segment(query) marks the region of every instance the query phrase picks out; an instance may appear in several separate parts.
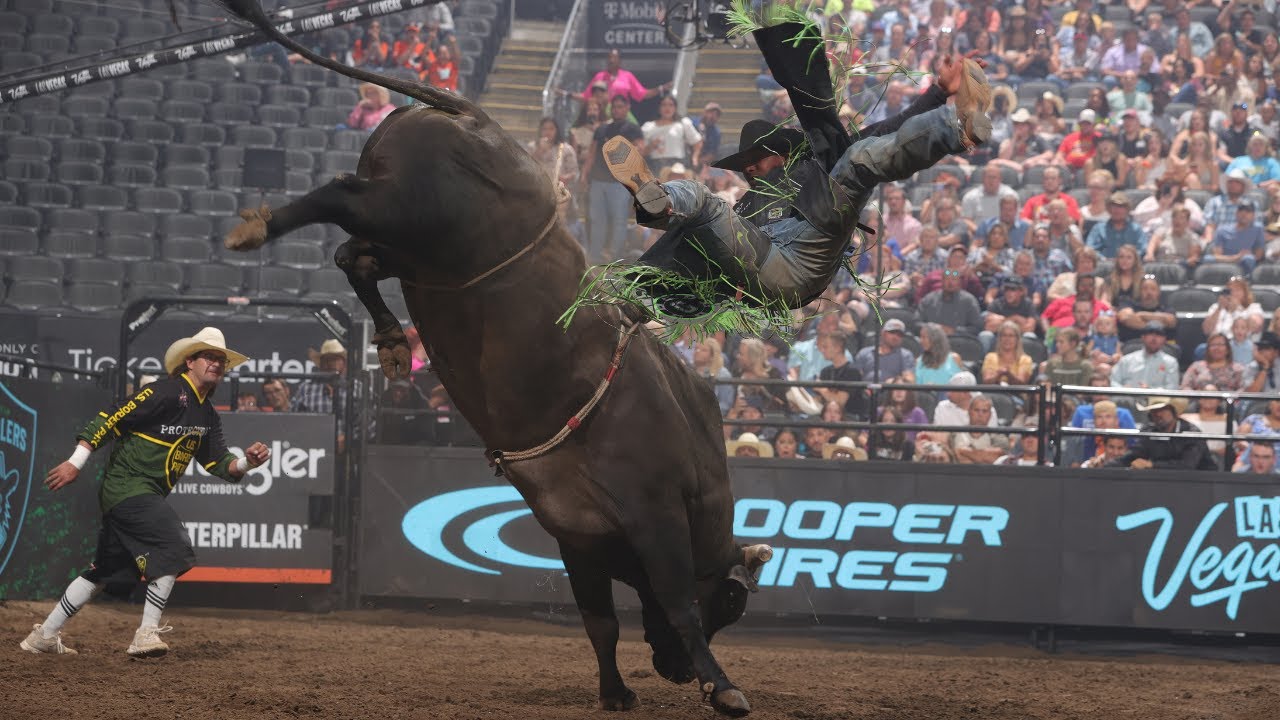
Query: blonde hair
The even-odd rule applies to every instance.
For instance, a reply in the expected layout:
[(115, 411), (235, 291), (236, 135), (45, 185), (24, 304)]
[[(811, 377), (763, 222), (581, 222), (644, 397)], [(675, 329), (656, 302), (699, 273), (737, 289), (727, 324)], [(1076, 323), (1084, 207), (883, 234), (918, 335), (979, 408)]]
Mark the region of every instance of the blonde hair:
[(745, 338), (739, 341), (739, 346), (745, 350), (749, 367), (740, 368), (740, 372), (744, 374), (752, 372), (762, 375), (768, 375), (768, 363), (763, 341), (756, 338)]
[(708, 369), (711, 376), (714, 377), (723, 369), (724, 365), (721, 347), (719, 341), (712, 337), (707, 337), (699, 343), (709, 349), (711, 357)]
[(1099, 412), (1108, 412), (1113, 414), (1117, 414), (1118, 408), (1115, 402), (1109, 400), (1097, 401), (1093, 406), (1095, 418)]
[(365, 98), (370, 90), (374, 92), (384, 105), (390, 104), (391, 100), (390, 92), (385, 88), (372, 83), (362, 83), (359, 87), (359, 93), (360, 97)]

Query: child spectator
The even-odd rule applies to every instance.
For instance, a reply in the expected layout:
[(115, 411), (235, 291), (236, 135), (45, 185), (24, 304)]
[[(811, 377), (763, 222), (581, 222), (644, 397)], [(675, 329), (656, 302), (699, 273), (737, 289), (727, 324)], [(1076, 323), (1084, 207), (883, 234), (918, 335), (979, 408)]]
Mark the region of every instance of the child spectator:
[(1111, 310), (1100, 312), (1093, 325), (1093, 331), (1088, 335), (1086, 350), (1088, 356), (1093, 363), (1099, 365), (1104, 364), (1113, 366), (1122, 356), (1115, 313)]
[(349, 114), (346, 125), (352, 129), (370, 131), (374, 129), (392, 112), (397, 108), (390, 103), (390, 93), (386, 88), (370, 83), (365, 83), (360, 86), (359, 91), (362, 98)]
[(440, 46), (435, 55), (435, 60), (427, 67), (425, 80), (430, 86), (457, 93), (459, 80), (457, 64), (454, 59), (454, 47), (451, 43)]

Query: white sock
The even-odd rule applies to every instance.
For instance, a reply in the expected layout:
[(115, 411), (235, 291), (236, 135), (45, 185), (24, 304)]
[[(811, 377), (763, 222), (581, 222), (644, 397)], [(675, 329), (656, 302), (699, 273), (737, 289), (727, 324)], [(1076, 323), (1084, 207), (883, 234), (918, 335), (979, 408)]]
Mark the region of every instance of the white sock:
[(158, 627), (169, 595), (173, 588), (177, 577), (173, 575), (166, 575), (148, 583), (141, 627)]
[(103, 589), (104, 584), (95, 584), (82, 577), (77, 577), (68, 587), (59, 601), (42, 626), (42, 633), (45, 638), (52, 638), (58, 633), (65, 622), (73, 616), (99, 592)]

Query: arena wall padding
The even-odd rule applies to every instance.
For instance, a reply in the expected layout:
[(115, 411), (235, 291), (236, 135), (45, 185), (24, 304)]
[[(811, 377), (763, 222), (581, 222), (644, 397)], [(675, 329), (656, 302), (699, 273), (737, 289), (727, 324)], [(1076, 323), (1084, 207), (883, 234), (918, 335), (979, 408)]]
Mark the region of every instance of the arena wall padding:
[[(1069, 469), (730, 459), (739, 542), (773, 544), (776, 556), (763, 570), (760, 592), (750, 597), (748, 612), (1257, 633), (1280, 634), (1280, 617), (1273, 610), (1280, 598), (1280, 503), (1273, 478), (1217, 473)], [(490, 470), (479, 450), (372, 446), (364, 467), (359, 582), (361, 594), (519, 602), (572, 601), (554, 541), (538, 526), (515, 490)]]

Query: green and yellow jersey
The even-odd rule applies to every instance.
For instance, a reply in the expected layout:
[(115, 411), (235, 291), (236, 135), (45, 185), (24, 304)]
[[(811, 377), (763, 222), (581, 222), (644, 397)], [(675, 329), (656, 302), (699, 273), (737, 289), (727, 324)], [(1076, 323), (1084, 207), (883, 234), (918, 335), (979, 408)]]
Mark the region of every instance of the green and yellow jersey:
[(116, 440), (99, 494), (101, 509), (104, 513), (126, 498), (145, 494), (168, 495), (193, 458), (208, 472), (231, 482), (238, 481), (229, 472), (230, 464), (238, 458), (229, 452), (223, 439), (220, 419), (209, 398), (201, 396), (186, 374), (175, 377), (164, 378), (147, 385), (89, 422), (77, 437), (96, 450), (112, 438)]

